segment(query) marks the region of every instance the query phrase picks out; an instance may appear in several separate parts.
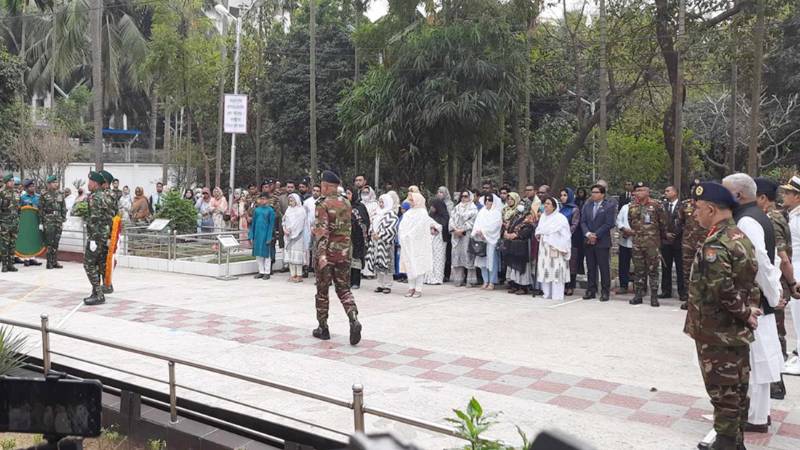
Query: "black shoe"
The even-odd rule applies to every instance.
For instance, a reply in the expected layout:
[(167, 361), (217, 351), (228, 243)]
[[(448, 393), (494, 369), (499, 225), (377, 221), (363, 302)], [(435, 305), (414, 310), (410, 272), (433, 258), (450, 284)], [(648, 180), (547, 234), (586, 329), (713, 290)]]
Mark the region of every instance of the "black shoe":
[(643, 303), (643, 301), (642, 297), (638, 296), (636, 296), (628, 302), (630, 303), (628, 304), (634, 305), (638, 305)]
[(312, 336), (318, 339), (325, 340), (330, 340), (330, 335), (329, 330), (327, 327), (323, 328), (322, 327), (318, 327), (312, 331)]
[(29, 261), (28, 259), (28, 264), (32, 266), (41, 266), (42, 264), (42, 263), (34, 259), (30, 259)]
[(374, 290), (375, 293), (381, 293), (383, 292), (383, 288), (379, 287)]
[(29, 260), (25, 260), (23, 263), (24, 266), (27, 267), (31, 265), (31, 262)]
[(671, 298), (672, 296), (672, 294), (670, 293), (662, 293), (658, 295), (658, 298), (663, 299)]
[(17, 272), (20, 270), (18, 269), (12, 265), (8, 265), (6, 269), (7, 272)]
[(601, 302), (605, 302), (609, 301), (610, 298), (609, 293), (602, 293), (599, 300)]
[(263, 274), (262, 279), (265, 280), (269, 280), (271, 276), (270, 274)]
[(357, 345), (361, 340), (361, 336), (362, 326), (355, 315), (350, 322), (350, 334), (349, 341), (352, 346)]
[(387, 294), (391, 293), (391, 289), (389, 288), (385, 288), (381, 291), (385, 294)]
[(105, 286), (104, 284), (101, 288), (101, 290), (103, 294), (112, 294), (114, 291), (113, 285)]
[(680, 309), (683, 310), (688, 310), (688, 301), (684, 301), (680, 306)]
[(768, 433), (769, 429), (769, 425), (765, 424), (757, 425), (746, 422), (743, 428), (745, 432), (764, 433)]
[(18, 264), (23, 263), (23, 260), (16, 256), (14, 256), (13, 261), (14, 264)]
[(105, 299), (100, 288), (95, 288), (97, 289), (93, 289), (92, 294), (88, 297), (83, 299), (84, 304), (89, 306), (93, 305), (97, 305), (105, 303)]
[(726, 450), (735, 448), (739, 448), (737, 446), (736, 438), (734, 437), (719, 435), (717, 435), (714, 442), (708, 446), (700, 447), (698, 444), (698, 448), (706, 448), (712, 450)]
[(62, 269), (63, 267), (62, 265), (57, 262), (55, 262), (52, 264), (52, 268), (55, 269)]
[(0, 272), (4, 272), (2, 273), (8, 272), (8, 266), (4, 265), (3, 265), (1, 270), (0, 268)]
[(659, 307), (660, 305), (659, 301), (658, 300), (658, 296), (656, 295), (651, 295), (650, 302), (651, 307)]
[(582, 298), (584, 300), (588, 300), (595, 299), (596, 297), (596, 293), (593, 291), (586, 291)]
[(260, 273), (256, 275), (252, 278), (257, 279), (262, 279), (264, 276), (265, 275)]

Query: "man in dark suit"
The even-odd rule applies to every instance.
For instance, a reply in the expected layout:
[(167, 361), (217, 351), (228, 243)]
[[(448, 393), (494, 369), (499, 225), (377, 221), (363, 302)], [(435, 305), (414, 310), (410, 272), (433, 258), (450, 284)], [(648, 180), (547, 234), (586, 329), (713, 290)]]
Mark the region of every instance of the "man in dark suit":
[(626, 204), (630, 203), (634, 199), (633, 192), (634, 188), (632, 182), (628, 181), (624, 184), (626, 190), (619, 195), (619, 209)]
[(682, 250), (681, 246), (682, 238), (682, 227), (679, 215), (681, 206), (679, 201), (677, 189), (673, 186), (668, 186), (664, 192), (665, 198), (662, 205), (667, 218), (666, 225), (667, 225), (666, 236), (661, 245), (662, 264), (661, 283), (661, 294), (657, 297), (662, 298), (668, 298), (672, 297), (672, 267), (674, 264), (676, 274), (678, 291), (680, 298), (685, 298), (685, 289), (683, 277), (682, 256)]
[(600, 301), (608, 301), (610, 294), (610, 261), (611, 231), (615, 224), (616, 214), (616, 203), (606, 199), (606, 189), (603, 185), (597, 184), (592, 186), (590, 199), (586, 201), (581, 212), (581, 230), (584, 237), (584, 243), (588, 269), (588, 287), (583, 299), (587, 300), (595, 298), (597, 293), (597, 273), (599, 268), (601, 283), (601, 292)]

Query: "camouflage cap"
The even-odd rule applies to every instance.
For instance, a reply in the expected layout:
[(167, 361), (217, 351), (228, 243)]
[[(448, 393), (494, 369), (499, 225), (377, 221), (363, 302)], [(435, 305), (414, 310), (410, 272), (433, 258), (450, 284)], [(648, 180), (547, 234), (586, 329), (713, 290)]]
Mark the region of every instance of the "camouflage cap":
[(732, 193), (721, 184), (712, 182), (704, 182), (697, 186), (692, 190), (692, 195), (695, 200), (707, 201), (719, 205), (727, 206), (732, 208), (738, 204)]

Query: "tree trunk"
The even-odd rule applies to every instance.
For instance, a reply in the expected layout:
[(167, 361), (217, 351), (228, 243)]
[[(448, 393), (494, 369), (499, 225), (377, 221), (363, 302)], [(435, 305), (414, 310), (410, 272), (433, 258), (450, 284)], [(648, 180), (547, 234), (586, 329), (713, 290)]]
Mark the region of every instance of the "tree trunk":
[[(526, 120), (521, 116), (525, 113), (526, 109), (523, 105), (517, 105), (517, 110), (514, 119), (515, 128), (514, 133), (516, 154), (517, 174), (517, 180), (518, 190), (523, 190), (528, 181), (528, 148), (526, 136), (528, 132), (524, 129)], [(529, 100), (529, 94), (526, 89), (525, 100)]]
[(167, 186), (168, 183), (168, 170), (170, 161), (171, 147), (171, 113), (165, 106), (164, 117), (164, 132), (162, 156), (162, 183)]
[(686, 0), (680, 0), (679, 5), (678, 32), (677, 38), (678, 46), (676, 53), (676, 79), (673, 96), (677, 101), (674, 108), (675, 112), (674, 122), (675, 126), (675, 135), (673, 165), (673, 184), (679, 194), (683, 191), (682, 186), (682, 177), (683, 169), (682, 165), (683, 155), (683, 148), (682, 111), (684, 95), (683, 69), (681, 60), (685, 45), (685, 22)]
[(191, 175), (192, 163), (192, 159), (194, 149), (192, 143), (192, 115), (191, 108), (187, 107), (186, 110), (186, 135), (188, 138), (187, 142), (185, 142), (183, 146), (185, 150), (186, 154), (186, 169), (187, 185), (191, 185), (191, 181), (196, 181), (196, 176), (192, 177)]
[(472, 160), (471, 185), (472, 189), (476, 189), (479, 187), (478, 166), (478, 152), (476, 147), (473, 150)]
[(599, 143), (597, 156), (598, 170), (597, 169), (599, 178), (607, 179), (609, 172), (610, 157), (607, 145), (607, 103), (608, 83), (607, 60), (606, 7), (605, 0), (600, 0), (600, 48), (599, 71), (599, 117), (598, 140)]
[(155, 93), (155, 87), (153, 86), (150, 90), (150, 115), (149, 119), (150, 135), (150, 149), (153, 155), (155, 154), (157, 137), (158, 111), (158, 99)]
[(260, 93), (255, 96), (257, 100), (256, 111), (256, 121), (255, 152), (255, 178), (259, 184), (261, 181), (261, 162), (260, 158), (261, 154), (261, 143), (262, 139), (261, 135), (262, 119), (261, 103)]
[(735, 17), (731, 24), (731, 49), (729, 50), (731, 57), (731, 61), (730, 86), (731, 90), (730, 113), (731, 114), (729, 131), (730, 139), (729, 148), (726, 157), (726, 165), (729, 173), (736, 173), (736, 152), (738, 144), (737, 137), (738, 106), (737, 102), (738, 94), (738, 66), (737, 62), (738, 54), (738, 22)]
[(499, 123), (499, 164), (498, 162), (499, 170), (499, 186), (503, 186), (505, 181), (504, 176), (504, 168), (505, 148), (504, 144), (505, 130), (505, 113), (501, 113)]
[(92, 40), (91, 44), (92, 48), (92, 79), (93, 101), (94, 136), (95, 158), (95, 166), (96, 170), (103, 170), (103, 139), (102, 134), (104, 114), (103, 109), (103, 86), (102, 69), (103, 65), (102, 52), (102, 41), (101, 24), (103, 12), (103, 0), (94, 0), (92, 8), (91, 19)]
[(756, 21), (753, 32), (754, 34), (753, 39), (754, 53), (753, 60), (751, 94), (751, 109), (749, 129), (750, 134), (749, 139), (747, 169), (748, 174), (754, 177), (758, 176), (759, 166), (759, 160), (758, 156), (760, 127), (759, 123), (760, 115), (760, 105), (763, 57), (764, 50), (765, 22), (765, 0), (758, 0), (756, 8)]
[[(521, 133), (519, 120), (520, 120), (518, 112), (517, 105), (512, 106), (511, 115), (512, 137), (515, 147), (515, 153), (517, 156), (517, 165), (519, 162), (519, 149), (523, 146)], [(519, 179), (519, 169), (516, 174), (517, 178), (517, 183), (518, 189), (524, 190), (525, 181)]]
[(223, 125), (224, 117), (224, 101), (226, 74), (225, 68), (227, 63), (227, 46), (225, 40), (227, 33), (226, 21), (222, 19), (222, 30), (221, 59), (223, 69), (220, 74), (220, 78), (218, 84), (218, 91), (219, 95), (218, 102), (218, 115), (215, 170), (215, 182), (214, 186), (221, 187), (222, 165), (222, 150), (224, 131)]
[[(316, 0), (310, 0), (309, 34), (310, 40), (310, 71), (309, 75), (310, 91), (310, 121), (309, 125), (310, 131), (310, 151), (311, 175), (312, 183), (316, 182), (318, 169), (317, 152), (317, 147), (316, 86)], [(281, 148), (281, 170), (282, 172), (283, 152), (283, 148)]]

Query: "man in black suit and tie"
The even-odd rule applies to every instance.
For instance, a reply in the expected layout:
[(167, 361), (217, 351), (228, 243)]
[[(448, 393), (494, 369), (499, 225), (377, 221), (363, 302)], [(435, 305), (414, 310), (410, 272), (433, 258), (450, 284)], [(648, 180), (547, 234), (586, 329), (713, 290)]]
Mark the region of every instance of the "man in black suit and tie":
[(619, 209), (626, 204), (630, 203), (634, 198), (633, 193), (634, 188), (632, 182), (628, 181), (624, 183), (625, 191), (619, 195)]
[(601, 292), (600, 301), (608, 301), (610, 294), (610, 261), (611, 231), (615, 224), (617, 203), (606, 199), (606, 189), (603, 185), (597, 184), (592, 186), (590, 199), (585, 203), (581, 213), (581, 230), (584, 237), (584, 242), (588, 273), (588, 285), (583, 299), (587, 300), (595, 298), (597, 293), (597, 273), (599, 268), (601, 283)]
[(680, 205), (678, 193), (677, 189), (673, 186), (668, 186), (664, 192), (665, 199), (662, 205), (667, 217), (667, 228), (666, 237), (662, 243), (661, 248), (662, 262), (661, 287), (662, 293), (657, 297), (662, 298), (670, 298), (672, 295), (672, 267), (674, 264), (677, 280), (677, 287), (680, 298), (685, 298), (685, 288), (683, 279), (682, 252), (681, 244), (682, 240), (682, 226), (679, 217)]

